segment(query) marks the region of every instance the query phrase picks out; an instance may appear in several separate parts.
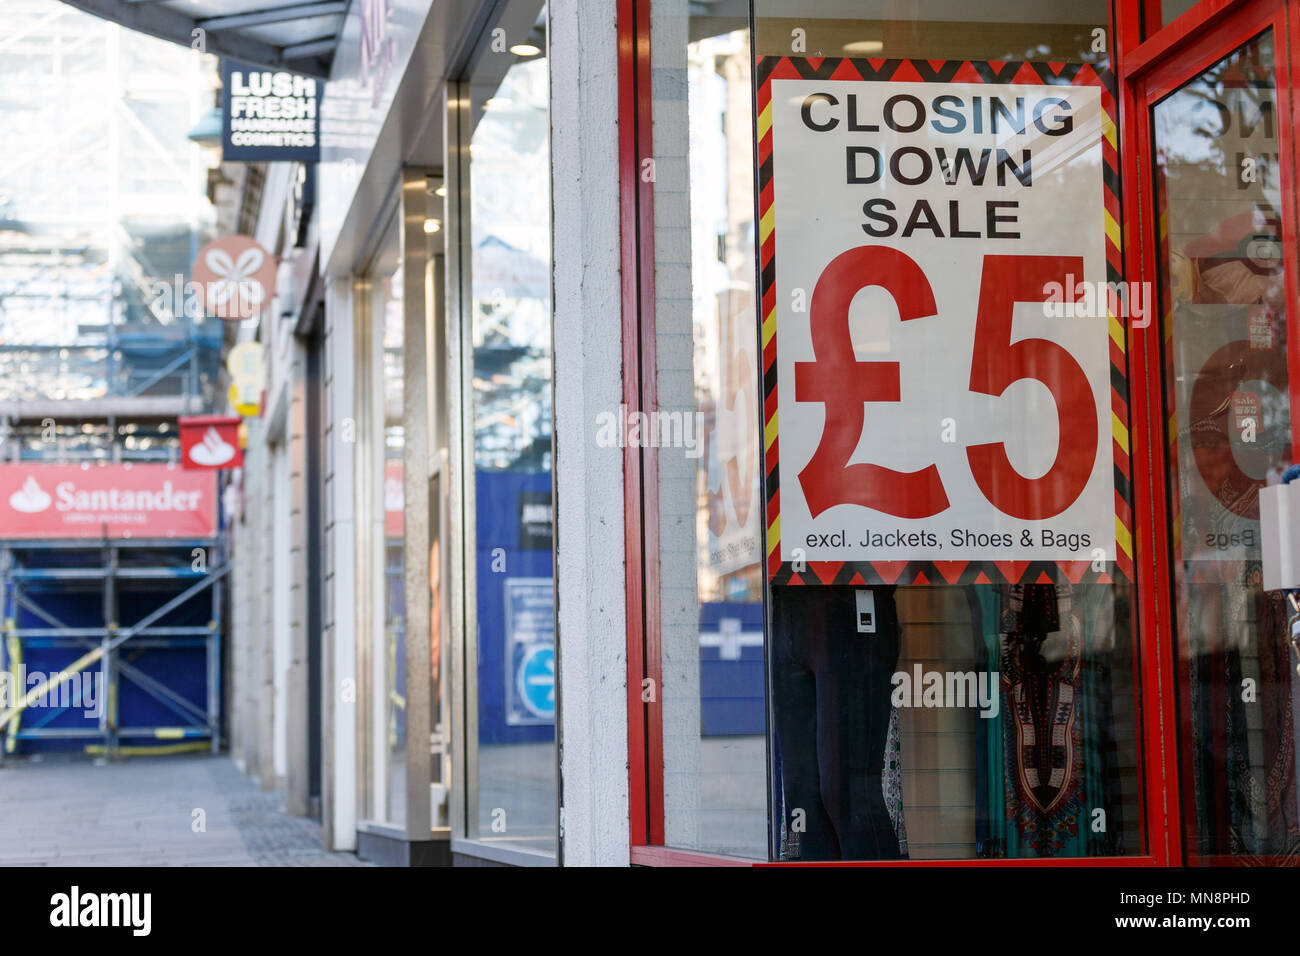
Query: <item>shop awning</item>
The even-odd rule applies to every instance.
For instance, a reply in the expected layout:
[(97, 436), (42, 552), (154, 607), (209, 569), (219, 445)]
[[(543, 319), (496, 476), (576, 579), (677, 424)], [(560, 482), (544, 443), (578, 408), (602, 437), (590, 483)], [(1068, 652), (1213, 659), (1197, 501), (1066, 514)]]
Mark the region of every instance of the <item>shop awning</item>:
[(267, 68), (287, 70), (323, 78), (327, 77), (349, 0), (151, 0), (62, 0), (72, 6), (136, 31), (192, 47), (200, 37), (207, 52)]

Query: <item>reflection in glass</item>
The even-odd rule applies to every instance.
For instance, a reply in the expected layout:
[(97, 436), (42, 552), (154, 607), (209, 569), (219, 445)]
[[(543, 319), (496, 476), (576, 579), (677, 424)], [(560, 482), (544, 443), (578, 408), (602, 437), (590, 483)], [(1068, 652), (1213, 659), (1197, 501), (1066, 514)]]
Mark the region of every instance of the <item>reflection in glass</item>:
[(1259, 488), (1276, 482), (1293, 457), (1287, 350), (1288, 309), (1282, 252), (1282, 199), (1272, 33), (1266, 31), (1160, 102), (1152, 111), (1160, 223), (1166, 407), (1171, 460), (1169, 494), (1176, 608), (1180, 758), (1188, 861), (1210, 865), (1290, 856), (1300, 848), (1300, 797), (1295, 778), (1297, 676), (1288, 642), (1287, 613), (1281, 592), (1264, 592), (1261, 586)]
[(470, 332), (473, 355), (471, 410), (473, 431), (475, 558), (475, 607), (477, 622), (477, 741), (477, 779), (471, 783), (468, 836), (546, 853), (556, 851), (555, 713), (556, 705), (551, 487), (552, 449), (548, 71), (544, 56), (520, 54), (524, 40), (544, 50), (545, 8), (534, 1), (509, 3), (506, 18), (510, 24), (528, 24), (533, 34), (506, 37), (516, 52), (481, 56), (470, 80), (469, 212)]
[(655, 230), (658, 410), (667, 430), (648, 439), (658, 466), (664, 757), (665, 842), (672, 846), (747, 857), (766, 857), (765, 730), (759, 488), (760, 458), (754, 292), (752, 121), (749, 32), (742, 16), (689, 16), (683, 3), (657, 2), (652, 5), (656, 149)]
[[(1197, 5), (1198, 0), (1161, 0), (1161, 23), (1154, 25), (1158, 27), (1169, 24)], [(1154, 31), (1148, 28), (1148, 35)]]
[(382, 741), (382, 771), (386, 776), (381, 805), (371, 807), (376, 819), (399, 825), (405, 824), (406, 797), (405, 778), (406, 742), (405, 606), (404, 597), (403, 381), (404, 307), (398, 225), (395, 220), (372, 268), (372, 344), (376, 348), (379, 379), (373, 400), (382, 405), (383, 445), (377, 452), (381, 456), (375, 526), (383, 530), (377, 555), (382, 571), (383, 630), (372, 659), (378, 671), (378, 698), (372, 711), (381, 728), (377, 739)]

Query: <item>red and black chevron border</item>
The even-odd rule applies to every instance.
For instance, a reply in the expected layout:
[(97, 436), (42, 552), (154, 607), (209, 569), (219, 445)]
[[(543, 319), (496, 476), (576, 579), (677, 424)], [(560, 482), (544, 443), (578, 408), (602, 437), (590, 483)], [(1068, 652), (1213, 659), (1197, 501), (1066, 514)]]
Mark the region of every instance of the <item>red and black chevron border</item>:
[(1118, 578), (1133, 581), (1132, 488), (1128, 423), (1128, 381), (1125, 327), (1117, 316), (1109, 316), (1113, 454), (1114, 458), (1116, 559), (1097, 572), (1089, 561), (1056, 562), (992, 561), (806, 562), (800, 571), (780, 559), (780, 507), (776, 342), (775, 238), (771, 117), (771, 81), (781, 79), (1097, 86), (1102, 90), (1104, 211), (1108, 281), (1117, 282), (1123, 279), (1120, 190), (1114, 77), (1109, 69), (1098, 69), (1089, 64), (1016, 61), (964, 61), (760, 56), (756, 59), (760, 266), (764, 403), (765, 485), (764, 498), (768, 576), (772, 585), (893, 584), (909, 585), (1036, 582), (1064, 579), (1074, 583), (1112, 582)]

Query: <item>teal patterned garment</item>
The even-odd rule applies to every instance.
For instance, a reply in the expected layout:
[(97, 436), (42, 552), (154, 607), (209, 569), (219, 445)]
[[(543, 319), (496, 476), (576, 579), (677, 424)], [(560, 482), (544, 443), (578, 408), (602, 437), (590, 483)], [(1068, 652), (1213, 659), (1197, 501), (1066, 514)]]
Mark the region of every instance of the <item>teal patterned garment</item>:
[(1014, 858), (1105, 856), (1122, 853), (1110, 668), (1115, 619), (1112, 585), (1033, 584), (1011, 586), (975, 585), (983, 668), (998, 684), (1001, 704), (997, 717), (977, 720), (977, 857)]

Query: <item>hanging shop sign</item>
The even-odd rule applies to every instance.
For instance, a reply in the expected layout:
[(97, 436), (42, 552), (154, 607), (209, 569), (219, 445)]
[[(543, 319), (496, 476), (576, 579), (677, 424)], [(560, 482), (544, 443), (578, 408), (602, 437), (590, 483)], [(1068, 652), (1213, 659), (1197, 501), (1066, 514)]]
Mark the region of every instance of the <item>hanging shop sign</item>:
[(277, 260), (251, 237), (232, 235), (217, 239), (203, 247), (194, 261), (191, 271), (203, 309), (210, 316), (232, 321), (239, 321), (259, 317), (270, 305), (276, 289)]
[(244, 463), (239, 431), (243, 419), (237, 417), (210, 416), (179, 417), (178, 422), (180, 436), (182, 465), (186, 469), (200, 469), (215, 470), (239, 467)]
[(524, 550), (535, 550), (550, 551), (553, 545), (553, 528), (552, 497), (550, 492), (521, 489), (517, 495), (519, 538), (519, 549)]
[(264, 382), (264, 349), (260, 342), (243, 342), (231, 347), (225, 365), (232, 379), (228, 396), (231, 405), (239, 415), (247, 417), (259, 415)]
[(223, 58), (222, 65), (222, 161), (292, 161), (315, 164), (319, 160), (320, 130), (320, 110), (324, 83), (314, 78), (283, 71), (267, 70)]
[(1105, 76), (1084, 65), (765, 57), (758, 60), (762, 315), (769, 576), (776, 583), (927, 583), (1036, 580), (1050, 566), (1061, 566), (1072, 581), (1132, 574), (1123, 319), (1143, 320), (1144, 299), (1121, 286), (1114, 100)]
[(238, 384), (232, 383), (228, 391), (228, 400), (230, 404), (239, 415), (246, 417), (255, 417), (260, 414), (261, 406), (261, 390), (252, 391), (241, 389)]
[(0, 464), (0, 539), (127, 538), (209, 537), (217, 533), (216, 476), (188, 471), (162, 464), (83, 465)]

